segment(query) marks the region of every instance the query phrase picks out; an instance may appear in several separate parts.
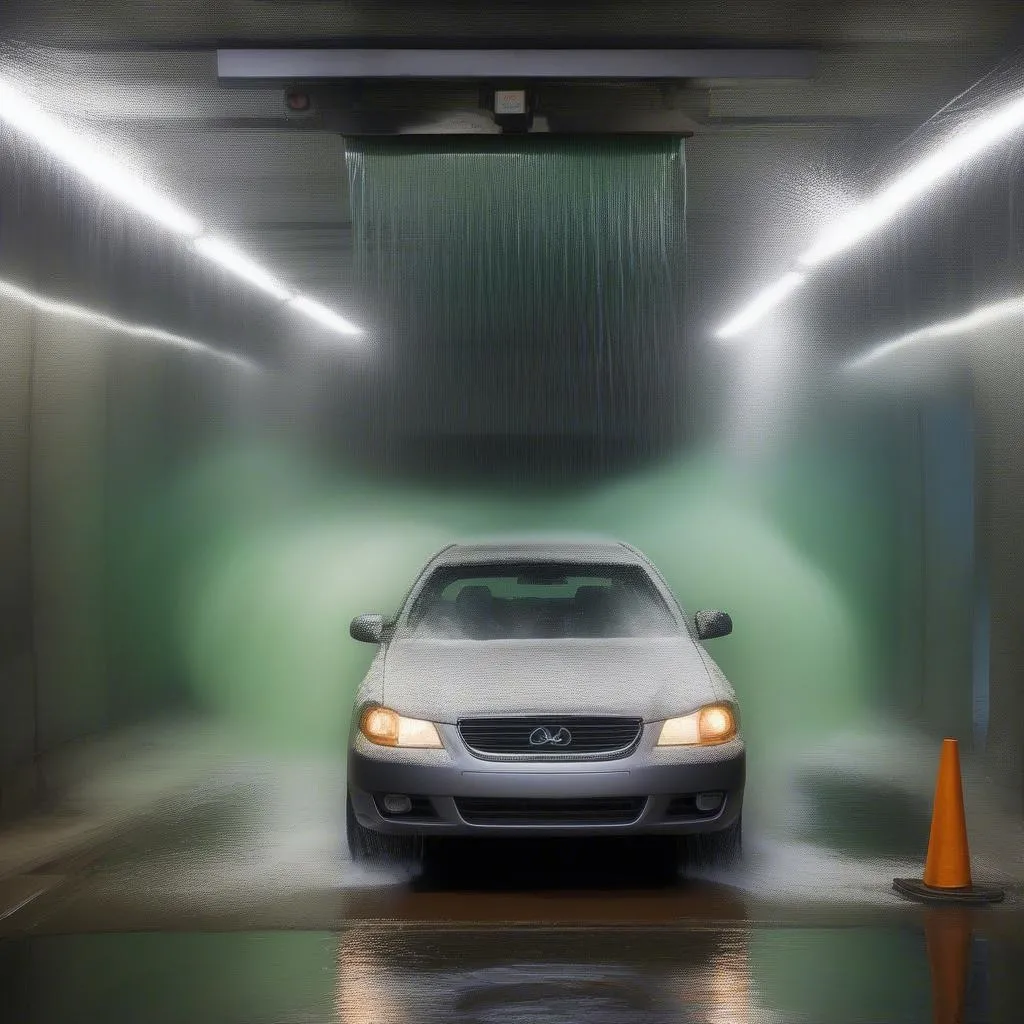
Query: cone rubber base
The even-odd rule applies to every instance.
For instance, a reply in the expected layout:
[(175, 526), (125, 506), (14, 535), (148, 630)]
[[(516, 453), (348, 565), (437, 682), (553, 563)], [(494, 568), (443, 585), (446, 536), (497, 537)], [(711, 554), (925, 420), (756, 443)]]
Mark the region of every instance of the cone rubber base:
[(926, 885), (921, 879), (895, 878), (893, 882), (893, 888), (902, 895), (908, 898), (920, 901), (968, 904), (982, 904), (1000, 902), (1004, 899), (1004, 890), (994, 886), (977, 885), (961, 888), (936, 888)]

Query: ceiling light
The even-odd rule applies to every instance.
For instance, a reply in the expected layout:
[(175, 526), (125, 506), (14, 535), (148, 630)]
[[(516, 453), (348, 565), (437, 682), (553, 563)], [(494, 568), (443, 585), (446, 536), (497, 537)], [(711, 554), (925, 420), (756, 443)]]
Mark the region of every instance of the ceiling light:
[(211, 236), (203, 236), (194, 241), (195, 248), (201, 253), (220, 264), (224, 268), (255, 285), (279, 301), (283, 301), (291, 297), (292, 292), (262, 267), (230, 244)]
[(7, 82), (0, 78), (0, 119), (34, 140), (49, 152), (81, 173), (91, 181), (138, 211), (176, 233), (193, 237), (203, 229), (199, 220), (151, 187), (84, 137), (67, 129)]
[(290, 300), (290, 305), (325, 326), (343, 335), (358, 335), (362, 333), (361, 329), (346, 319), (319, 303), (303, 296), (296, 296)]
[(748, 330), (768, 312), (782, 301), (805, 281), (806, 275), (796, 271), (789, 271), (777, 281), (760, 292), (737, 314), (718, 329), (715, 335), (720, 339), (729, 339)]
[(953, 320), (944, 321), (915, 330), (888, 342), (881, 343), (847, 364), (847, 369), (852, 370), (860, 369), (911, 345), (976, 330), (991, 323), (1017, 316), (1024, 316), (1024, 295), (984, 306)]
[(343, 317), (315, 301), (299, 296), (248, 256), (227, 242), (204, 234), (201, 221), (153, 188), (87, 138), (66, 128), (8, 81), (0, 77), (0, 119), (37, 142), (50, 153), (117, 198), (175, 233), (191, 237), (196, 250), (279, 301), (290, 301), (293, 306), (327, 328), (344, 335), (359, 335), (361, 330)]
[(805, 267), (815, 265), (852, 246), (875, 231), (890, 220), (920, 194), (986, 149), (1005, 138), (1024, 125), (1024, 99), (1017, 99), (953, 135), (947, 142), (895, 180), (873, 198), (859, 205), (826, 229), (814, 244), (798, 258)]
[(122, 321), (103, 313), (37, 294), (8, 281), (0, 280), (0, 297), (9, 298), (60, 318), (75, 320), (103, 330), (151, 341), (157, 341), (220, 360), (237, 368), (251, 371), (262, 369), (258, 364), (244, 357), (232, 354), (214, 346), (155, 327)]

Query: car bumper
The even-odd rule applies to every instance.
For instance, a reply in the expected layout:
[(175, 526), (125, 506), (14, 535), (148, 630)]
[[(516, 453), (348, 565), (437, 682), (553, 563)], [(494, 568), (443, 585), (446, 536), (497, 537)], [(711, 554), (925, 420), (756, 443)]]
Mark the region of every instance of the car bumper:
[[(349, 792), (356, 818), (365, 827), (384, 834), (477, 835), (684, 834), (719, 831), (732, 825), (741, 815), (745, 778), (745, 748), (739, 739), (717, 748), (653, 748), (653, 742), (644, 744), (629, 757), (602, 761), (550, 761), (540, 762), (483, 760), (455, 747), (446, 735), (447, 752), (425, 763), (378, 754), (378, 750), (352, 749), (349, 759)], [(388, 794), (414, 798), (411, 813), (389, 813), (382, 802)], [(718, 805), (710, 809), (699, 809), (695, 799), (699, 794), (718, 795)]]

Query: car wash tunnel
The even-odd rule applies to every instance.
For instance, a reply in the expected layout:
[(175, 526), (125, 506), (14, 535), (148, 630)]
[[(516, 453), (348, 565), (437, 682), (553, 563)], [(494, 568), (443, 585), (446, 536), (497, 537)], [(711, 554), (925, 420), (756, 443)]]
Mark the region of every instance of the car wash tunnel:
[(0, 14), (0, 997), (12, 1022), (730, 1022), (1019, 1022), (1024, 995), (1024, 254), (1024, 12), (996, 0), (913, 3), (472, 3), (9, 0)]

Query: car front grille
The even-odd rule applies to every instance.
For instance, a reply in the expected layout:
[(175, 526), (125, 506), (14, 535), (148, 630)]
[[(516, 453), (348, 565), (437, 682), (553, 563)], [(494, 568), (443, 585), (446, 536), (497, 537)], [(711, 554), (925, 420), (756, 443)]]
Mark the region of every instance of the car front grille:
[(563, 825), (600, 824), (604, 825), (629, 824), (636, 821), (644, 810), (646, 797), (602, 798), (553, 799), (538, 798), (520, 799), (498, 798), (456, 798), (455, 803), (460, 816), (469, 824), (484, 825)]
[(475, 752), (493, 756), (519, 756), (526, 755), (540, 759), (563, 758), (584, 755), (616, 755), (625, 753), (638, 742), (642, 728), (642, 720), (638, 718), (566, 716), (545, 716), (464, 719), (459, 722), (459, 731), (466, 745)]

